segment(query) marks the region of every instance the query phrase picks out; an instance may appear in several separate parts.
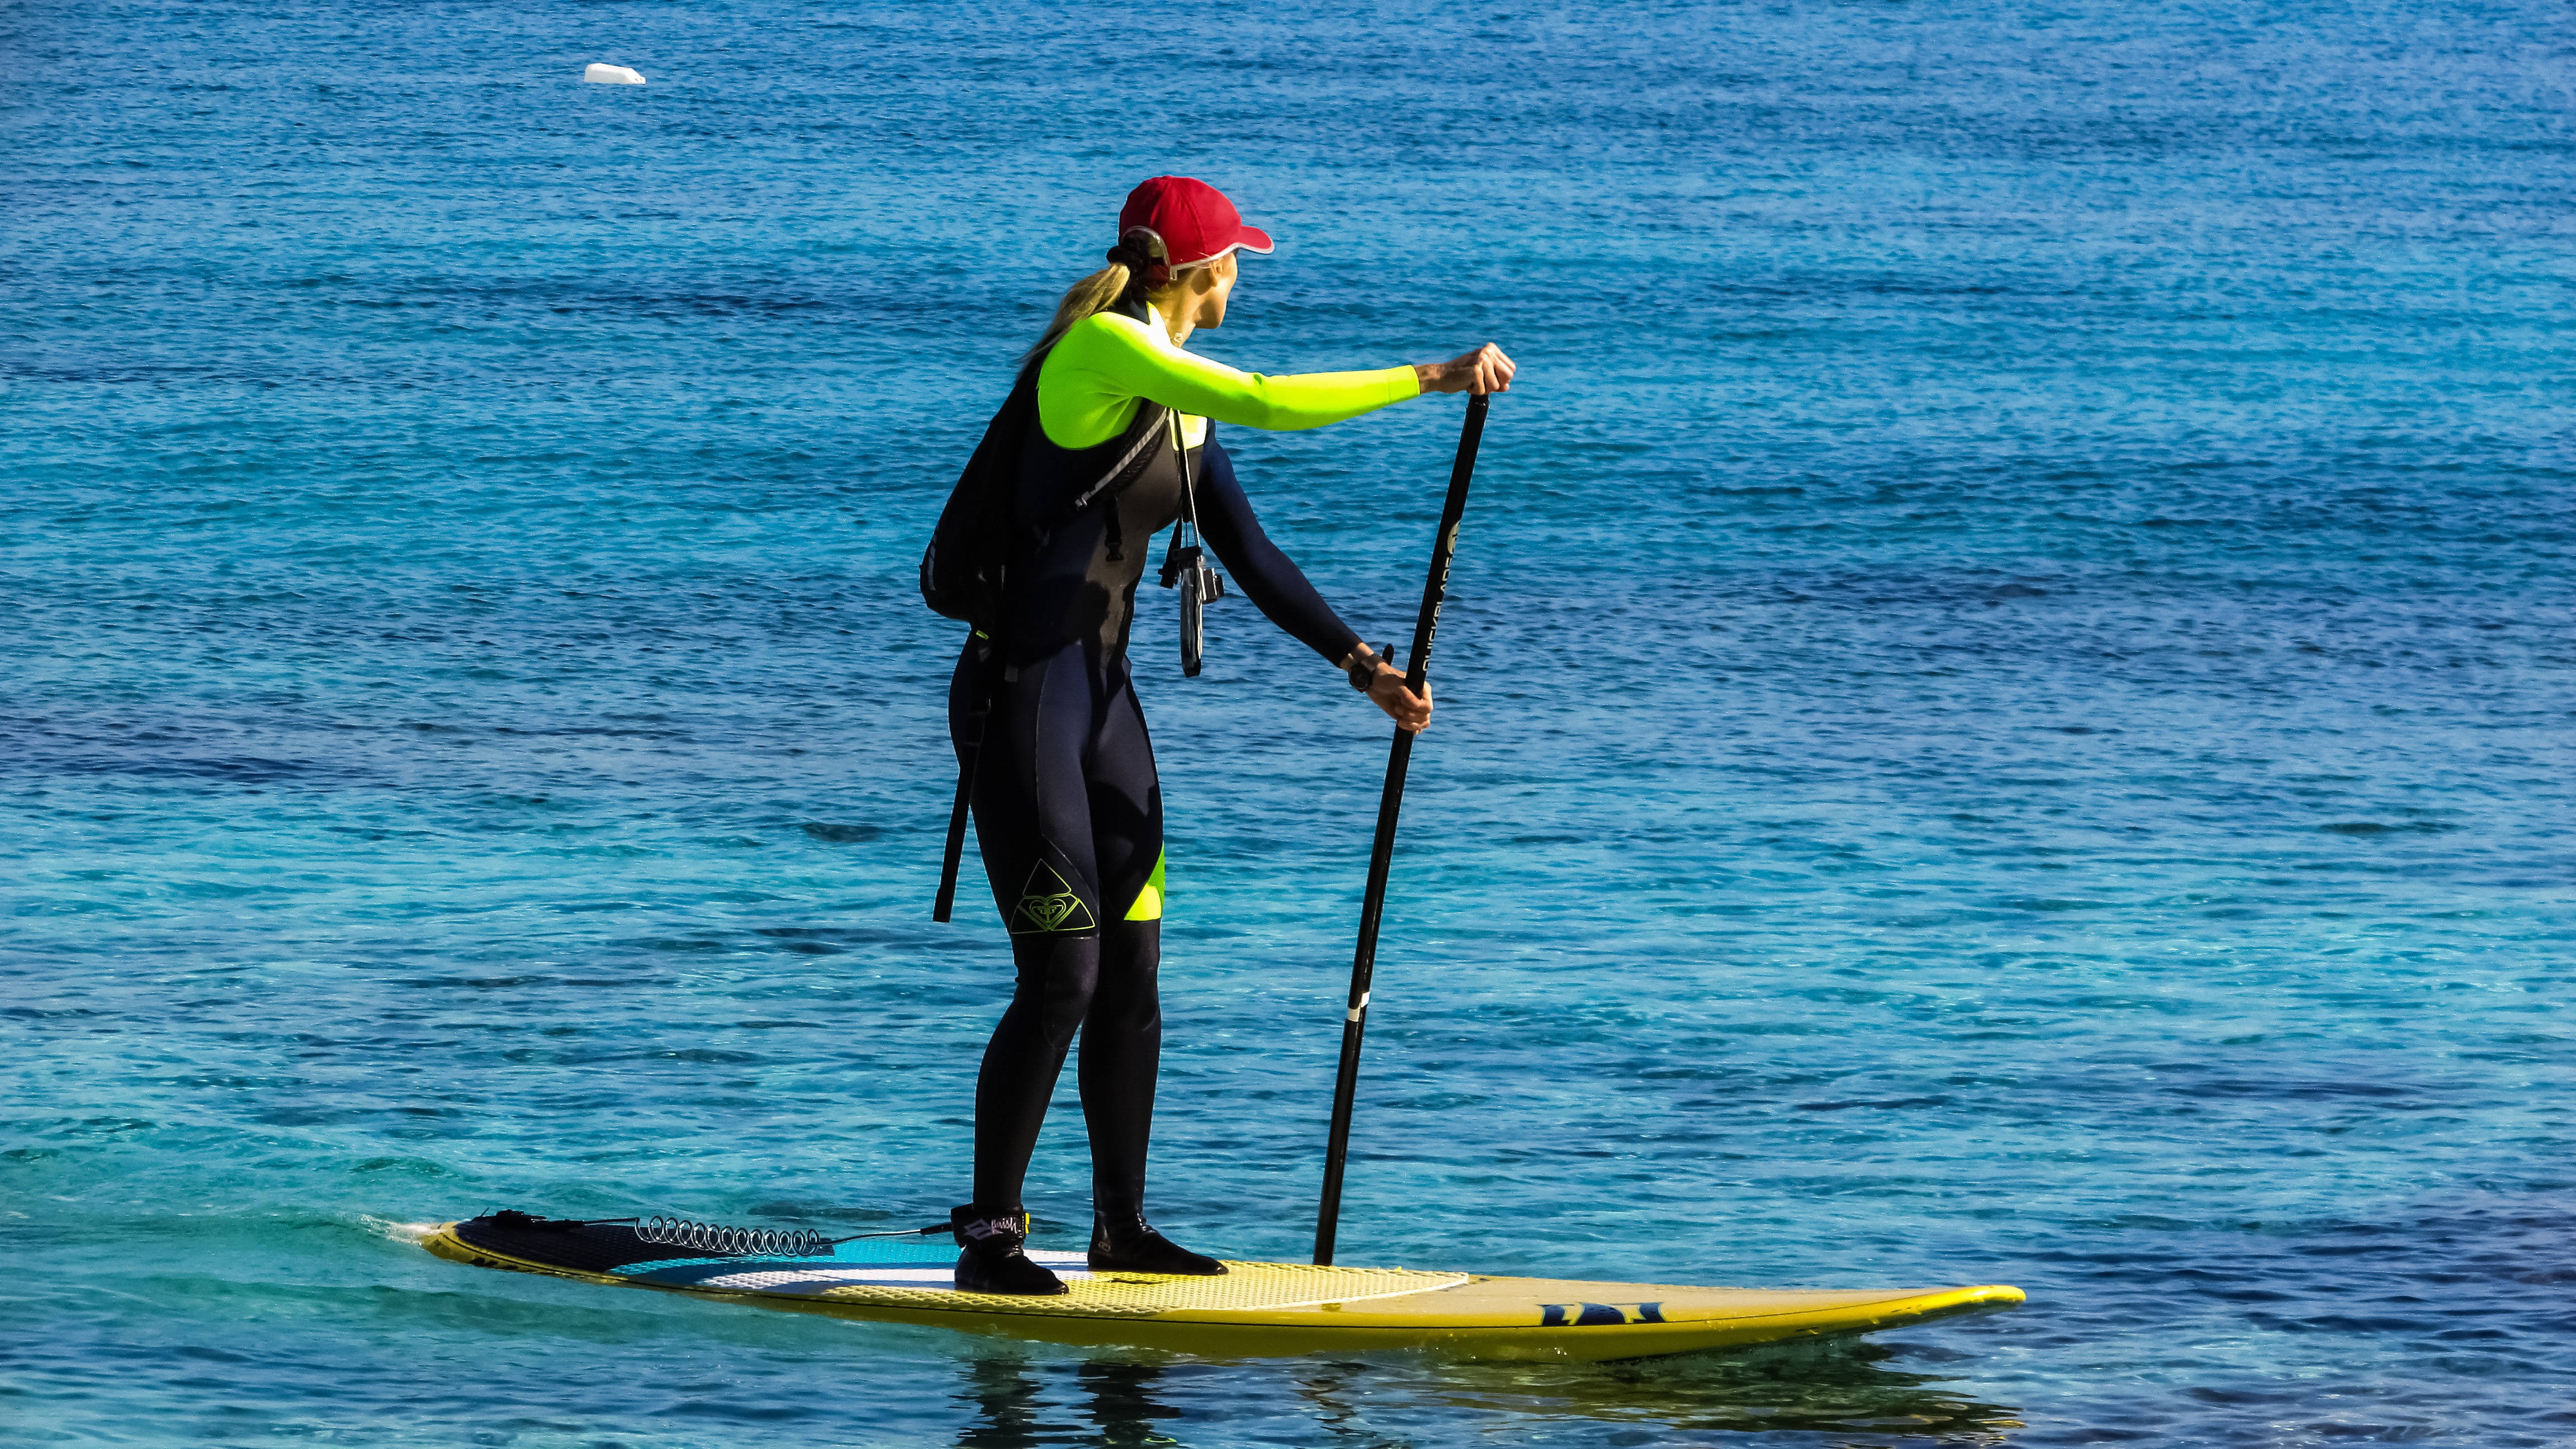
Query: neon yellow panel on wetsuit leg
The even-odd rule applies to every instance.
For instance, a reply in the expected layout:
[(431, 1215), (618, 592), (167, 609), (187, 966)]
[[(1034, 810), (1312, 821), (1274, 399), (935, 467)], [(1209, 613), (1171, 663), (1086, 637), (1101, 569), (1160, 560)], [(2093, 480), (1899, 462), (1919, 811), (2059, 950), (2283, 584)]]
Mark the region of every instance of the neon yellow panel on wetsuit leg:
[(1163, 917), (1167, 852), (1158, 855), (1155, 868), (1123, 919), (1129, 921), (1158, 921)]
[(1149, 323), (1106, 311), (1076, 322), (1052, 348), (1038, 376), (1038, 413), (1046, 438), (1061, 448), (1093, 447), (1123, 433), (1142, 397), (1192, 416), (1270, 430), (1303, 430), (1350, 418), (1419, 395), (1418, 381), (1410, 367), (1272, 377), (1243, 372), (1174, 347), (1158, 316)]

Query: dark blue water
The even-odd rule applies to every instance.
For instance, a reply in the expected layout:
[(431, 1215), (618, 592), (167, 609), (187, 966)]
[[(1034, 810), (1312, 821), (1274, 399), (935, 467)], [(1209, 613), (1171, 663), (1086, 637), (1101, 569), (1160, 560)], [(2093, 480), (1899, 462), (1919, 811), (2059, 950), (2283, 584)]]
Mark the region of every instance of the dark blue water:
[[(2571, 47), (2557, 6), (1354, 6), (351, 5), (0, 5), (0, 855), (0, 1440), (29, 1443), (1281, 1445), (2576, 1442), (2576, 1032), (2563, 985), (2576, 923)], [(1498, 339), (1525, 368), (1489, 428), (1389, 909), (1341, 1257), (1501, 1272), (1754, 1285), (2017, 1282), (2025, 1310), (1835, 1346), (1593, 1368), (1089, 1355), (477, 1272), (421, 1254), (405, 1227), (501, 1206), (840, 1228), (927, 1220), (962, 1198), (971, 1073), (1008, 981), (997, 923), (926, 921), (950, 776), (937, 711), (955, 637), (912, 594), (923, 530), (1058, 288), (1093, 265), (1125, 187), (1158, 170), (1207, 176), (1280, 236), (1203, 350), (1269, 372), (1423, 361)], [(1137, 643), (1174, 821), (1156, 1215), (1193, 1245), (1285, 1259), (1305, 1250), (1384, 723), (1240, 600), (1217, 607), (1209, 674), (1181, 680), (1160, 597)], [(1270, 529), (1372, 638), (1405, 635), (1459, 412), (1452, 398), (1305, 435), (1229, 437)], [(1088, 1176), (1069, 1085), (1031, 1185), (1046, 1247), (1076, 1240)], [(586, 61), (636, 65), (647, 87), (583, 86)]]

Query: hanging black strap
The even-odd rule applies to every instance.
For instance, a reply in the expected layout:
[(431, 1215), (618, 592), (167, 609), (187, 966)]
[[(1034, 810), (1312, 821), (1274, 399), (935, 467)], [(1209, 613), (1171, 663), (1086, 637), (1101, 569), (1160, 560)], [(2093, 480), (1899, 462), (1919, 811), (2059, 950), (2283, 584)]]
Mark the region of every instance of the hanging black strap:
[(966, 728), (958, 781), (946, 838), (941, 879), (934, 906), (934, 922), (945, 923), (951, 920), (973, 792), (997, 699), (1002, 653), (997, 641), (981, 637), (975, 641), (978, 652), (974, 693)]

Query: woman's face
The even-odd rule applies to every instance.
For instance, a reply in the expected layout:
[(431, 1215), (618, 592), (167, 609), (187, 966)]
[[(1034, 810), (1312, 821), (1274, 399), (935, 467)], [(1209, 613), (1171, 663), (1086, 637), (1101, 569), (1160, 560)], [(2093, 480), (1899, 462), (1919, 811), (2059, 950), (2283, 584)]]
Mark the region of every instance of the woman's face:
[(1222, 325), (1231, 291), (1237, 276), (1236, 256), (1229, 252), (1207, 266), (1196, 270), (1189, 279), (1195, 310), (1192, 320), (1197, 327), (1214, 328)]

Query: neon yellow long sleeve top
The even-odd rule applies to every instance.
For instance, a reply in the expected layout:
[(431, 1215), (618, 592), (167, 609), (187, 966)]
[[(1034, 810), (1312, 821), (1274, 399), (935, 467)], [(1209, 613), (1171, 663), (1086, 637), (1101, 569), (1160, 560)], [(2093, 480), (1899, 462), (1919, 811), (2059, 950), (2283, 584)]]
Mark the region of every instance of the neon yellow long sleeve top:
[(1038, 375), (1038, 416), (1047, 440), (1067, 450), (1092, 447), (1121, 435), (1133, 419), (1140, 397), (1181, 412), (1185, 443), (1194, 447), (1203, 439), (1206, 419), (1276, 431), (1308, 429), (1354, 417), (1419, 395), (1418, 380), (1409, 365), (1372, 371), (1274, 376), (1246, 373), (1173, 346), (1161, 319), (1149, 309), (1150, 323), (1112, 312), (1097, 313), (1073, 324), (1052, 348)]

